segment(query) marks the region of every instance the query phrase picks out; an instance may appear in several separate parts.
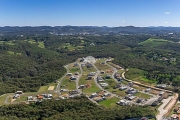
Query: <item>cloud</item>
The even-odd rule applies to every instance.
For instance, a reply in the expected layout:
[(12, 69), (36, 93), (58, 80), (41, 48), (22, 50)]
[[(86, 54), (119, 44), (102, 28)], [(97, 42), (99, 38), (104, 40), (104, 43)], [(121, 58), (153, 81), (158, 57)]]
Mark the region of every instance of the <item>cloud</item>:
[(121, 22), (126, 22), (124, 20)]
[(167, 24), (169, 22), (164, 22)]
[(172, 12), (165, 12), (164, 14), (168, 15), (169, 14)]

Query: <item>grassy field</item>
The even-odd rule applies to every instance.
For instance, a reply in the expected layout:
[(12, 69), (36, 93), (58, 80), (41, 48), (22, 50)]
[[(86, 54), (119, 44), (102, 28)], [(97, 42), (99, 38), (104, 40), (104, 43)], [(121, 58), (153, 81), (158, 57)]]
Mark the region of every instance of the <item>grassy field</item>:
[(104, 64), (101, 63), (105, 63), (105, 59), (99, 59), (101, 60), (97, 60), (95, 64), (96, 67), (100, 70), (110, 70), (111, 69), (108, 65)]
[(140, 45), (153, 47), (157, 47), (155, 46), (166, 44), (168, 42), (174, 43), (171, 41), (163, 39), (159, 39), (149, 38), (149, 39), (138, 44)]
[(151, 95), (139, 92), (134, 95), (140, 98), (147, 99), (148, 99), (153, 96), (151, 96)]
[(107, 88), (108, 91), (118, 95), (121, 97), (124, 97), (126, 95), (125, 90), (122, 91), (118, 89), (109, 88), (108, 90)]
[(69, 72), (74, 74), (75, 72), (79, 72), (80, 74), (80, 70), (79, 66), (74, 67), (74, 63), (73, 63), (68, 66)]
[(0, 106), (3, 105), (4, 105), (4, 101), (5, 101), (7, 96), (13, 96), (15, 94), (13, 93), (8, 93), (6, 94), (5, 94), (1, 96), (0, 97)]
[(96, 69), (93, 67), (88, 68), (86, 67), (82, 67), (83, 73), (85, 74), (89, 74), (91, 72), (96, 72)]
[(110, 98), (106, 98), (108, 99), (100, 102), (99, 101), (99, 105), (103, 106), (107, 108), (111, 108), (118, 107), (118, 105), (116, 103), (121, 99), (114, 97)]
[(16, 45), (12, 42), (14, 41), (0, 41), (0, 44), (4, 44), (11, 45)]
[(71, 77), (66, 76), (62, 82), (61, 84), (62, 88), (70, 90), (75, 90), (76, 89), (76, 85), (75, 81), (70, 81), (69, 78)]
[(49, 86), (41, 86), (38, 91), (39, 92), (43, 92), (47, 91)]
[(132, 80), (140, 82), (144, 84), (151, 85), (155, 85), (156, 83), (156, 81), (150, 80), (145, 78), (144, 74), (147, 72), (144, 71), (139, 69), (133, 68), (129, 68), (129, 71), (125, 73), (126, 78)]
[(38, 42), (38, 47), (43, 48), (45, 48), (44, 43), (45, 42)]
[(80, 45), (82, 46), (74, 46), (69, 43), (67, 43), (62, 46), (62, 47), (70, 51), (79, 50), (83, 48), (85, 46)]
[(32, 39), (29, 39), (24, 41), (28, 41), (28, 43), (32, 44), (36, 44), (36, 41)]

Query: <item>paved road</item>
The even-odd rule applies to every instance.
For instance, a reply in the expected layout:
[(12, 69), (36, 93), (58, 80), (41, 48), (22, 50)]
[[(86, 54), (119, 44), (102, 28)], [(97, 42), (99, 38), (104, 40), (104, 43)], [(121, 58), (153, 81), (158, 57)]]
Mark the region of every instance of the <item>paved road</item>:
[(157, 120), (162, 120), (163, 116), (169, 111), (163, 108), (168, 104), (168, 103), (171, 99), (173, 97), (168, 97), (167, 99), (163, 99), (162, 103), (163, 101), (163, 104), (158, 108), (159, 112), (158, 115), (156, 117)]
[(67, 69), (67, 73), (62, 77), (61, 78), (58, 83), (56, 89), (57, 94), (58, 92), (58, 96), (62, 95), (61, 94), (60, 91), (60, 87), (63, 80), (68, 72), (69, 72), (68, 65), (66, 65), (65, 68)]
[(124, 71), (122, 74), (123, 79), (129, 82), (133, 82), (135, 84), (146, 87), (160, 91), (168, 92), (169, 93), (174, 93), (171, 91), (167, 90), (155, 87), (146, 85), (139, 82), (134, 81), (132, 80), (126, 79), (124, 74), (126, 73)]
[(78, 79), (76, 81), (76, 88), (80, 94), (82, 93), (80, 89), (78, 89), (79, 87), (79, 81), (82, 76), (83, 72), (82, 68), (80, 63), (78, 63), (80, 69), (80, 73)]
[(105, 60), (105, 64), (108, 66), (113, 69), (112, 78), (113, 79), (118, 83), (118, 80), (114, 77), (115, 73), (119, 72), (118, 71), (117, 69), (107, 63), (107, 60)]

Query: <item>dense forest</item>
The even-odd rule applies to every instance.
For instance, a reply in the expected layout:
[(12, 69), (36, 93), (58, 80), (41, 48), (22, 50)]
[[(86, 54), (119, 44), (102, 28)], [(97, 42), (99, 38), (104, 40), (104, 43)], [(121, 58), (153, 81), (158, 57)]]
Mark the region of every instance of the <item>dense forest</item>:
[(146, 106), (142, 107), (137, 106), (127, 107), (120, 107), (113, 109), (106, 109), (96, 105), (90, 101), (85, 97), (80, 97), (82, 98), (78, 98), (63, 100), (48, 100), (41, 103), (32, 104), (28, 105), (23, 104), (17, 105), (0, 106), (0, 119), (4, 119), (23, 120), (52, 120), (56, 119), (65, 120), (77, 120), (81, 119), (96, 120), (94, 119), (103, 120), (121, 120), (131, 118), (140, 118), (145, 116), (149, 116), (153, 117), (154, 113), (150, 108)]

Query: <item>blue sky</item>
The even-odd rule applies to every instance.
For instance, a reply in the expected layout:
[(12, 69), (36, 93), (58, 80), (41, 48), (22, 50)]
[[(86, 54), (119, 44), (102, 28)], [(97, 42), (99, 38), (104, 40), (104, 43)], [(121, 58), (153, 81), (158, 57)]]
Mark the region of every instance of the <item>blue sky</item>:
[(57, 26), (71, 25), (80, 26), (126, 26), (130, 25), (137, 26), (180, 26), (180, 0), (0, 0), (0, 26), (42, 26), (40, 25)]

